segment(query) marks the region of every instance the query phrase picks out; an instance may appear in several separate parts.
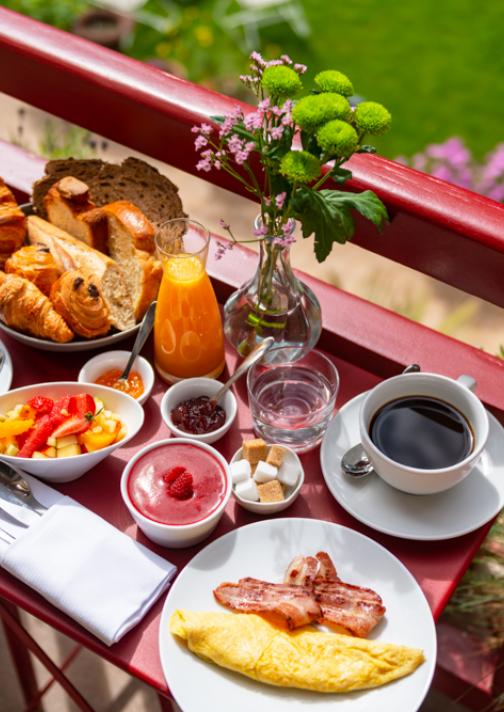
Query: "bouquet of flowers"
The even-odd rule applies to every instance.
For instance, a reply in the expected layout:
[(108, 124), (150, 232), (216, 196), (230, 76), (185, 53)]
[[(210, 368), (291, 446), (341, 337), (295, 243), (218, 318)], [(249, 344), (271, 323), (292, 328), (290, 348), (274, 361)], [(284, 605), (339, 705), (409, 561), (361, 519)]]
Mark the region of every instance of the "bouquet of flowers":
[[(222, 170), (232, 175), (261, 206), (252, 239), (238, 240), (227, 223), (221, 222), (231, 238), (230, 243), (219, 243), (217, 256), (221, 257), (238, 242), (261, 242), (261, 254), (257, 276), (231, 297), (225, 308), (225, 330), (229, 339), (241, 353), (245, 353), (264, 336), (273, 334), (280, 343), (298, 343), (301, 352), (309, 349), (317, 340), (321, 329), (320, 307), (314, 294), (294, 276), (288, 261), (287, 250), (293, 241), (296, 221), (300, 222), (303, 238), (314, 234), (314, 248), (318, 262), (325, 261), (335, 243), (346, 243), (354, 234), (353, 209), (381, 228), (387, 220), (386, 207), (372, 191), (354, 193), (322, 187), (330, 180), (342, 184), (351, 177), (351, 172), (343, 166), (355, 152), (375, 152), (365, 141), (366, 135), (378, 135), (390, 129), (391, 117), (385, 106), (367, 100), (352, 108), (349, 99), (355, 92), (349, 77), (336, 70), (321, 71), (314, 79), (315, 87), (307, 94), (302, 79), (307, 67), (295, 63), (287, 56), (267, 62), (255, 51), (251, 56), (250, 73), (239, 78), (257, 95), (257, 108), (246, 113), (238, 106), (227, 115), (211, 117), (216, 124), (205, 123), (194, 127), (196, 150), (201, 154), (196, 168), (201, 171)], [(299, 315), (300, 308), (308, 313)]]
[[(387, 218), (386, 208), (373, 192), (352, 193), (321, 188), (330, 179), (343, 184), (352, 174), (342, 166), (355, 152), (374, 152), (374, 148), (364, 143), (365, 136), (384, 133), (390, 128), (391, 117), (386, 108), (375, 102), (365, 101), (352, 108), (347, 97), (354, 94), (353, 84), (344, 74), (335, 70), (322, 71), (315, 78), (315, 89), (303, 97), (302, 76), (307, 69), (304, 65), (296, 64), (287, 56), (267, 62), (255, 51), (251, 56), (251, 73), (241, 77), (242, 82), (254, 92), (258, 99), (257, 109), (245, 115), (239, 107), (224, 117), (212, 117), (221, 126), (217, 129), (208, 124), (194, 127), (196, 149), (201, 155), (196, 168), (201, 171), (224, 170), (245, 186), (246, 190), (260, 202), (260, 224), (256, 228), (256, 239), (269, 237), (280, 245), (292, 242), (290, 220), (301, 222), (303, 237), (314, 234), (316, 258), (321, 262), (328, 256), (334, 242), (343, 243), (353, 236), (354, 227), (351, 211), (356, 210), (380, 229)], [(262, 176), (254, 171), (251, 162), (258, 154)], [(230, 230), (232, 242), (237, 241)]]

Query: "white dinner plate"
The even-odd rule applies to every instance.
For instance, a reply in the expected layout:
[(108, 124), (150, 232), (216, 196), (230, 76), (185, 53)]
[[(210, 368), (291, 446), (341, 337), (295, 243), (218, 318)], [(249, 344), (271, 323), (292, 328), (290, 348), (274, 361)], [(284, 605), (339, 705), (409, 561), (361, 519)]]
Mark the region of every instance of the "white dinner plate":
[(450, 490), (430, 495), (413, 495), (402, 492), (386, 484), (381, 478), (374, 474), (362, 479), (353, 479), (341, 472), (341, 460), (346, 450), (359, 442), (359, 410), (366, 394), (362, 393), (348, 402), (330, 422), (323, 439), (320, 456), (323, 475), (330, 492), (342, 507), (359, 521), (381, 532), (409, 540), (446, 540), (472, 532), (491, 520), (504, 506), (504, 430), (498, 421), (489, 412), (490, 430), (487, 446), (479, 463), (465, 479)]
[(136, 334), (139, 328), (140, 323), (127, 330), (91, 339), (86, 339), (77, 337), (76, 339), (65, 343), (60, 343), (40, 338), (27, 335), (8, 326), (0, 321), (0, 329), (16, 340), (27, 345), (40, 350), (55, 352), (72, 352), (85, 351), (114, 345)]
[(4, 355), (4, 360), (3, 365), (0, 370), (0, 394), (8, 392), (12, 383), (13, 375), (13, 366), (11, 357), (9, 352), (7, 348), (3, 342), (0, 342), (0, 350)]
[[(184, 712), (199, 712), (210, 708), (225, 712), (289, 712), (335, 708), (340, 712), (386, 712), (391, 711), (416, 712), (429, 689), (436, 663), (436, 634), (430, 608), (418, 584), (401, 562), (383, 547), (364, 535), (336, 524), (312, 519), (287, 518), (262, 521), (233, 530), (210, 544), (197, 554), (182, 571), (168, 593), (161, 616), (159, 642), (162, 668), (174, 698)], [(426, 660), (413, 674), (376, 689), (340, 694), (324, 694), (265, 685), (201, 660), (169, 633), (169, 617), (178, 608), (200, 611), (225, 611), (214, 599), (211, 591), (221, 583), (249, 576), (273, 582), (281, 582), (288, 564), (298, 554), (314, 554), (322, 549), (331, 555), (342, 581), (371, 588), (382, 596), (388, 613), (369, 637), (385, 641), (423, 649)]]

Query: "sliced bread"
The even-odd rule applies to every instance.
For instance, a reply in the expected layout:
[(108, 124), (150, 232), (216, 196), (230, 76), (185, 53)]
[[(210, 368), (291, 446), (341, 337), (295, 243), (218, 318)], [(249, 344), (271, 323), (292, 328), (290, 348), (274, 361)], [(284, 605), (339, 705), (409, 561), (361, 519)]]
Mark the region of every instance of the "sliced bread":
[(89, 186), (91, 199), (98, 207), (119, 200), (126, 200), (136, 205), (155, 227), (167, 220), (186, 216), (183, 210), (177, 187), (156, 169), (140, 159), (129, 157), (119, 165), (96, 160), (82, 160), (70, 159), (50, 161), (46, 165), (46, 175), (33, 185), (33, 201), (38, 214), (45, 218), (44, 197), (53, 184), (63, 177), (71, 175), (83, 181)]

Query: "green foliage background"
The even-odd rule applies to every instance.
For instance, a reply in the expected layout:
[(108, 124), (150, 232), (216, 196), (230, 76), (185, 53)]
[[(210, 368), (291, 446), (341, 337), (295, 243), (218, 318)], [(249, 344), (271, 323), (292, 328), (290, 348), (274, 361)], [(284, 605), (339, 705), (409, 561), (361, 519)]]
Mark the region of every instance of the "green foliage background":
[[(431, 142), (441, 142), (453, 135), (461, 136), (479, 159), (504, 138), (504, 3), (492, 0), (346, 0), (299, 0), (311, 29), (311, 35), (305, 40), (299, 38), (286, 23), (261, 28), (261, 50), (269, 58), (287, 51), (295, 60), (309, 65), (309, 81), (318, 70), (336, 67), (350, 76), (360, 96), (383, 102), (393, 114), (393, 131), (375, 141), (379, 151), (388, 156), (411, 155)], [(236, 79), (247, 67), (243, 36), (224, 32), (216, 12), (227, 5), (223, 0), (147, 0), (138, 13), (139, 21), (133, 34), (122, 49), (138, 59), (163, 61), (176, 69), (180, 67), (189, 79), (242, 98), (247, 96)], [(0, 4), (69, 30), (76, 16), (91, 4), (86, 0), (3, 0)], [(235, 0), (229, 0), (225, 12), (238, 10)]]

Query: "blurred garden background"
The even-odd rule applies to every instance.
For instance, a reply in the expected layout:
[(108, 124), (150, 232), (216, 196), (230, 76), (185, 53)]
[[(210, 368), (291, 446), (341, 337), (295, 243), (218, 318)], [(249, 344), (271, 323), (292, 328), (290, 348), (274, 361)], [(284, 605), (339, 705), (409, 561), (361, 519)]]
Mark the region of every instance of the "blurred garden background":
[[(350, 76), (357, 91), (356, 101), (371, 98), (389, 107), (393, 117), (392, 131), (376, 139), (377, 152), (504, 203), (504, 3), (485, 0), (423, 0), (409, 3), (398, 0), (152, 0), (110, 0), (102, 5), (81, 0), (2, 0), (1, 5), (111, 47), (181, 77), (246, 101), (249, 97), (237, 77), (247, 70), (249, 52), (255, 48), (271, 59), (283, 53), (308, 66), (309, 81), (320, 69), (337, 68)], [(323, 266), (314, 261), (311, 241), (301, 241), (293, 248), (293, 264), (318, 277), (496, 355), (504, 356), (504, 326), (501, 309), (351, 245), (337, 246)], [(448, 614), (496, 650), (504, 644), (504, 522), (502, 518), (448, 608)], [(114, 160), (132, 153), (103, 137), (95, 136), (0, 95), (2, 115), (0, 138), (16, 142), (47, 157), (99, 155)], [(257, 207), (196, 178), (155, 163), (179, 185), (186, 212), (219, 233), (219, 218), (224, 217), (241, 237), (248, 237)]]

